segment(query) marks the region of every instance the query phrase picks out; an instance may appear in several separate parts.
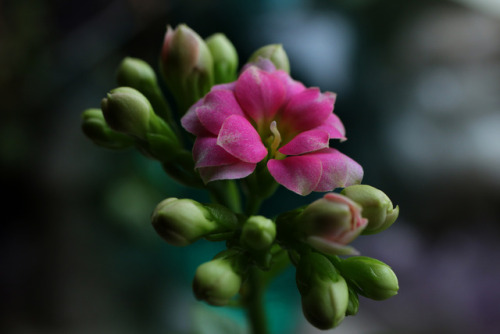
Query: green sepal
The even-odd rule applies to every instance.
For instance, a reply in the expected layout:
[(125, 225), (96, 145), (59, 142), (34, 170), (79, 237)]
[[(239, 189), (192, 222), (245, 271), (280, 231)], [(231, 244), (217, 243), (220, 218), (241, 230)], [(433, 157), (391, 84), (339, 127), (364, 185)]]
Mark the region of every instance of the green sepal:
[(171, 138), (161, 134), (151, 133), (146, 134), (147, 144), (147, 149), (151, 155), (160, 161), (167, 162), (175, 162), (176, 156), (177, 158), (177, 153), (180, 148), (178, 141), (172, 141)]
[(223, 226), (227, 229), (232, 230), (236, 228), (238, 224), (238, 220), (236, 215), (232, 211), (221, 205), (217, 204), (206, 204), (205, 206), (212, 216), (214, 221), (216, 221), (218, 225)]
[(235, 232), (233, 231), (231, 231), (229, 232), (215, 233), (207, 235), (204, 238), (209, 241), (214, 242), (225, 241), (233, 237), (234, 237)]
[(349, 299), (347, 308), (346, 313), (347, 316), (352, 316), (357, 314), (359, 307), (359, 298), (357, 293), (348, 285)]

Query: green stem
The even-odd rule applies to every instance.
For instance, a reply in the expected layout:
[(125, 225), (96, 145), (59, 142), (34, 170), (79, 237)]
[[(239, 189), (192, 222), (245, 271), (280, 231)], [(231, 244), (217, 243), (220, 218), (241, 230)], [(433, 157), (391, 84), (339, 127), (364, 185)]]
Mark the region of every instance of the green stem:
[(269, 332), (267, 327), (266, 316), (264, 306), (264, 299), (265, 285), (262, 276), (263, 272), (259, 269), (253, 266), (249, 271), (248, 282), (247, 280), (248, 288), (245, 300), (245, 305), (247, 309), (247, 314), (251, 327), (251, 333), (256, 334), (268, 334)]
[(207, 189), (209, 190), (212, 200), (217, 203), (223, 205), (234, 212), (241, 212), (241, 204), (239, 190), (236, 184), (233, 180), (221, 180), (217, 181), (211, 182), (207, 185)]
[(279, 275), (288, 268), (290, 264), (290, 260), (288, 254), (286, 250), (279, 247), (277, 252), (273, 255), (272, 264), (271, 268), (267, 271), (263, 273), (263, 278), (265, 285), (269, 284), (273, 279)]
[(257, 214), (263, 201), (263, 199), (258, 196), (254, 194), (249, 194), (247, 197), (246, 201), (245, 210), (245, 214), (249, 216)]

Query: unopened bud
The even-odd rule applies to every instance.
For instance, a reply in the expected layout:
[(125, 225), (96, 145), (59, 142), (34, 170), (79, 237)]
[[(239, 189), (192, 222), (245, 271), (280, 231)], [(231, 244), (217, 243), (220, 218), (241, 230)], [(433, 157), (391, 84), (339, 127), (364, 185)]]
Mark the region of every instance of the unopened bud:
[(303, 312), (307, 320), (314, 326), (320, 329), (326, 330), (337, 326), (345, 317), (349, 302), (349, 296), (347, 284), (342, 276), (337, 271), (333, 265), (327, 258), (320, 254), (316, 253), (311, 253), (301, 257), (297, 270), (296, 278), (298, 287), (302, 298), (302, 306)]
[(383, 192), (369, 185), (355, 185), (345, 188), (341, 193), (362, 206), (362, 216), (368, 220), (368, 224), (361, 234), (372, 234), (380, 232), (391, 226), (397, 219), (399, 212), (399, 207), (397, 206), (394, 208), (392, 203), (388, 196)]
[(358, 293), (368, 298), (376, 300), (384, 300), (396, 295), (399, 289), (398, 280), (395, 274), (388, 265), (378, 260), (372, 258), (361, 256), (355, 256), (343, 260), (339, 265), (342, 273), (354, 286)]
[(312, 203), (305, 208), (298, 218), (297, 228), (301, 237), (305, 239), (308, 244), (320, 251), (331, 255), (348, 254), (357, 254), (355, 249), (346, 245), (357, 237), (365, 227), (367, 221), (361, 217), (361, 207), (347, 197), (334, 193), (328, 193), (322, 198)]
[(243, 225), (240, 239), (243, 244), (248, 246), (252, 249), (257, 250), (262, 250), (270, 247), (273, 243), (276, 236), (276, 228), (275, 223), (271, 220), (265, 217), (261, 216), (251, 216)]
[(207, 208), (194, 200), (186, 199), (168, 198), (158, 204), (152, 216), (152, 224), (158, 234), (168, 243), (175, 246), (185, 246), (190, 244), (210, 233), (219, 231), (221, 227)]
[(116, 73), (117, 81), (119, 86), (125, 86), (134, 88), (146, 95), (145, 92), (151, 90), (151, 87), (157, 85), (157, 80), (156, 75), (154, 71), (149, 64), (142, 60), (137, 58), (127, 57), (122, 61), (117, 70), (117, 75)]
[(152, 106), (155, 113), (168, 122), (170, 126), (173, 126), (173, 122), (170, 107), (164, 98), (158, 84), (155, 72), (149, 64), (139, 58), (125, 57), (117, 69), (117, 82), (119, 86), (125, 86), (133, 88), (139, 91), (148, 99)]
[(109, 128), (100, 109), (86, 109), (82, 115), (82, 129), (85, 135), (95, 143), (100, 146), (112, 149), (122, 149), (130, 147), (134, 145), (134, 141), (131, 137), (113, 130)]
[(199, 266), (196, 271), (193, 283), (193, 289), (195, 296), (198, 300), (203, 300), (212, 305), (219, 306), (226, 305), (240, 290), (242, 280), (240, 275), (236, 271), (233, 263), (233, 259), (225, 258), (217, 258)]
[(277, 70), (283, 70), (288, 73), (290, 73), (290, 67), (288, 57), (286, 53), (281, 44), (272, 44), (260, 48), (252, 54), (252, 55), (249, 59), (249, 63), (258, 62), (259, 58), (268, 59), (273, 63)]
[(235, 81), (237, 77), (238, 59), (238, 55), (234, 46), (228, 38), (223, 33), (217, 33), (206, 39), (206, 43), (212, 55), (214, 66), (214, 84), (220, 84)]
[(148, 131), (151, 115), (153, 113), (151, 105), (145, 96), (135, 89), (128, 87), (120, 87), (110, 91), (107, 96), (101, 103), (102, 111), (107, 123), (113, 130), (134, 136), (144, 140)]
[(188, 108), (206, 94), (210, 89), (214, 83), (213, 72), (213, 61), (211, 53), (206, 44), (200, 36), (186, 25), (181, 24), (174, 30), (168, 25), (161, 53), (160, 61), (161, 69), (167, 85), (180, 107), (182, 113), (186, 112)]

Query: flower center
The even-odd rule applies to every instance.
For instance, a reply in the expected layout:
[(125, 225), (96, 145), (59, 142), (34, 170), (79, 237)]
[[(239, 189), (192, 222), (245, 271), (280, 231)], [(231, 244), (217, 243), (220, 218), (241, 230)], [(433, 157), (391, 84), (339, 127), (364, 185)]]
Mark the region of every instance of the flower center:
[(267, 138), (267, 142), (269, 149), (269, 158), (283, 159), (285, 156), (279, 152), (277, 151), (282, 141), (282, 138), (280, 133), (277, 127), (277, 125), (276, 121), (272, 121), (270, 125), (270, 127), (271, 135)]

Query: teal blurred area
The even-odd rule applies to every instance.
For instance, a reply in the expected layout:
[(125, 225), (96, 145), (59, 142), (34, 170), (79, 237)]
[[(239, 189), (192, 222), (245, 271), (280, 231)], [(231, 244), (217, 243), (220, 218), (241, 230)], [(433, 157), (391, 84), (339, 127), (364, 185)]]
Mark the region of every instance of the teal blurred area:
[[(163, 244), (148, 222), (153, 209), (165, 196), (186, 197), (208, 202), (207, 193), (187, 189), (168, 178), (157, 164), (132, 151), (117, 152), (95, 147), (80, 131), (80, 115), (85, 108), (98, 107), (106, 92), (115, 87), (115, 68), (125, 56), (140, 57), (156, 68), (166, 26), (186, 23), (204, 37), (223, 31), (238, 49), (242, 64), (256, 48), (269, 43), (282, 43), (289, 56), (292, 75), (306, 84), (339, 93), (335, 110), (347, 128), (348, 142), (332, 144), (362, 164), (365, 170), (364, 182), (384, 190), (402, 210), (397, 224), (379, 235), (359, 238), (354, 245), (364, 254), (391, 264), (400, 279), (400, 295), (380, 303), (361, 298), (359, 315), (345, 319), (335, 334), (424, 333), (495, 333), (500, 325), (500, 268), (497, 259), (500, 255), (500, 4), (493, 0), (265, 0), (243, 1), (219, 0), (5, 0), (0, 3), (0, 158), (3, 219), (0, 243), (0, 332), (5, 333), (245, 333), (245, 315), (237, 310), (210, 307), (194, 300), (190, 285), (197, 266), (213, 257), (225, 245), (203, 241), (182, 249)], [(320, 333), (303, 319), (292, 267), (276, 280), (265, 299), (273, 333)], [(281, 189), (262, 208), (268, 217), (310, 202), (321, 194), (303, 198)]]

